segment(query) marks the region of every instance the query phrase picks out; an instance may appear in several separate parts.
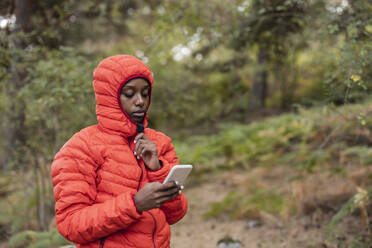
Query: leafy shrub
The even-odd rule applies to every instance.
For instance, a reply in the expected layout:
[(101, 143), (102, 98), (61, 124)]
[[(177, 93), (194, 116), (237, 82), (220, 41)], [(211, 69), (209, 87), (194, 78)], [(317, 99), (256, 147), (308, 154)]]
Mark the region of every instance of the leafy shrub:
[(36, 248), (43, 248), (54, 247), (69, 244), (71, 244), (59, 234), (56, 228), (54, 228), (47, 232), (38, 232), (29, 230), (18, 233), (12, 236), (9, 241), (9, 246), (15, 248), (19, 247)]
[(349, 156), (354, 155), (359, 157), (361, 163), (369, 164), (370, 160), (370, 149), (366, 146), (361, 146), (360, 144), (368, 145), (372, 138), (369, 129), (370, 121), (368, 115), (362, 113), (369, 113), (371, 106), (368, 101), (363, 105), (356, 105), (351, 107), (339, 109), (331, 106), (308, 110), (300, 109), (299, 114), (287, 114), (246, 125), (227, 123), (219, 126), (220, 132), (214, 135), (193, 137), (174, 144), (181, 161), (197, 165), (197, 169), (203, 170), (223, 168), (232, 168), (236, 166), (245, 167), (278, 164), (286, 164), (296, 166), (296, 168), (312, 171), (319, 165), (330, 163), (342, 156)]
[(247, 217), (245, 218), (255, 219), (259, 217), (261, 211), (272, 214), (282, 214), (287, 206), (287, 200), (281, 195), (277, 193), (273, 190), (267, 190), (256, 186), (248, 195), (242, 194), (232, 191), (220, 202), (215, 202), (211, 203), (211, 209), (204, 214), (205, 217), (215, 217), (219, 216), (223, 214), (227, 214), (231, 219)]

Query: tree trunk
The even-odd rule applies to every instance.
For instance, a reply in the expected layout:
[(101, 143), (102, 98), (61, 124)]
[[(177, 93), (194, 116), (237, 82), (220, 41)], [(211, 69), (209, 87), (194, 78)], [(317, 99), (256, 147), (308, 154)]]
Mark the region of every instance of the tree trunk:
[(259, 108), (264, 107), (267, 94), (267, 69), (268, 55), (266, 50), (262, 45), (259, 49), (257, 56), (258, 64), (258, 66), (257, 71), (253, 79), (253, 83), (252, 88), (250, 94), (250, 108)]
[(281, 67), (282, 66), (278, 66), (277, 73), (277, 79), (280, 80), (281, 101), (280, 109), (281, 108), (282, 110), (286, 109), (286, 108), (288, 104), (288, 90), (289, 92), (288, 85), (288, 79), (287, 68), (283, 68), (283, 71)]
[(20, 166), (24, 160), (24, 150), (26, 142), (25, 125), (24, 127), (25, 115), (25, 102), (17, 98), (18, 92), (26, 83), (26, 70), (20, 66), (22, 63), (22, 50), (28, 46), (27, 42), (22, 37), (22, 33), (27, 33), (31, 27), (31, 0), (15, 0), (15, 12), (16, 20), (14, 32), (9, 37), (9, 47), (13, 52), (11, 63), (8, 69), (10, 77), (8, 82), (5, 88), (9, 103), (5, 111), (2, 124), (3, 138), (3, 153), (1, 157), (1, 161), (0, 168), (4, 169), (8, 169), (14, 166)]

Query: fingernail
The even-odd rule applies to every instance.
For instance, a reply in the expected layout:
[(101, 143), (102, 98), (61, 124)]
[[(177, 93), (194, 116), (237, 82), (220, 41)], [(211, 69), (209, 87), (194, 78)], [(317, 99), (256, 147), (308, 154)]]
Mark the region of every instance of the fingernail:
[(178, 193), (181, 194), (181, 190), (179, 190)]
[(137, 156), (137, 159), (139, 159), (139, 156)]
[(179, 184), (178, 181), (175, 181), (175, 184), (178, 185)]
[(134, 154), (135, 155), (137, 155), (135, 151)]
[(134, 140), (134, 145), (136, 142), (136, 140)]
[(182, 185), (180, 187), (182, 191), (184, 188), (184, 186)]

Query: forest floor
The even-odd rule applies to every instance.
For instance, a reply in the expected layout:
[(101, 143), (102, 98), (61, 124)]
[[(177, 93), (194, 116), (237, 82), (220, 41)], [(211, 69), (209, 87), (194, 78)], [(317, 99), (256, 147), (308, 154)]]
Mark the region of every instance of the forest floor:
[[(189, 208), (186, 216), (172, 227), (171, 248), (178, 248), (312, 248), (372, 248), (371, 224), (372, 208), (372, 149), (372, 103), (368, 102), (363, 105), (356, 105), (340, 109), (334, 114), (327, 108), (300, 111), (297, 115), (287, 114), (243, 126), (229, 124), (229, 129), (211, 130), (209, 135), (199, 135), (194, 132), (190, 135), (182, 134), (178, 139), (182, 141), (175, 144), (180, 161), (194, 164), (194, 169), (186, 182), (184, 192), (188, 198)], [(54, 222), (49, 232), (31, 232), (23, 233), (23, 242), (39, 248), (36, 242), (55, 242), (59, 241)], [(17, 203), (24, 194), (20, 193), (5, 199), (18, 199), (8, 206), (25, 208)], [(221, 245), (221, 240), (235, 240), (235, 245)], [(22, 224), (24, 215), (10, 217)], [(7, 235), (10, 228), (5, 225), (0, 230)], [(5, 243), (0, 243), (0, 247), (10, 247)], [(9, 213), (17, 212), (10, 208)], [(26, 245), (20, 245), (16, 247), (29, 247)], [(42, 246), (50, 248), (54, 246)]]
[[(178, 248), (187, 248), (192, 247), (201, 248), (218, 247), (218, 241), (228, 238), (240, 241), (243, 246), (223, 246), (227, 247), (264, 248), (305, 248), (320, 247), (324, 248), (359, 247), (371, 247), (364, 245), (371, 240), (364, 226), (360, 214), (355, 214), (345, 217), (336, 226), (330, 235), (326, 233), (325, 228), (332, 218), (340, 208), (355, 192), (355, 188), (367, 180), (366, 175), (370, 174), (372, 168), (355, 166), (347, 166), (347, 174), (342, 175), (331, 173), (326, 169), (315, 174), (310, 174), (298, 180), (291, 180), (291, 178), (298, 176), (298, 172), (287, 166), (282, 166), (266, 168), (259, 167), (248, 170), (233, 170), (213, 173), (203, 176), (203, 183), (197, 183), (190, 179), (184, 190), (189, 202), (189, 209), (187, 215), (179, 222), (171, 227), (172, 231), (171, 247)], [(288, 212), (275, 215), (262, 212), (258, 213), (257, 218), (237, 218), (233, 219), (221, 215), (210, 218), (203, 217), (209, 211), (213, 202), (220, 202), (232, 191), (247, 192), (251, 185), (252, 181), (258, 182), (262, 187), (274, 189), (289, 196), (292, 201), (289, 205), (291, 209), (296, 208), (298, 213), (291, 213), (288, 208)]]

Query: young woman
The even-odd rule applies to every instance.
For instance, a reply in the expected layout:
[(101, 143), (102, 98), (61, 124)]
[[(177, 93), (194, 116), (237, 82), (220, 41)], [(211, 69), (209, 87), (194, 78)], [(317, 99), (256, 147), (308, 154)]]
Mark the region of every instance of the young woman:
[(163, 134), (147, 127), (147, 112), (150, 104), (153, 81), (152, 74), (148, 67), (137, 58), (127, 55), (118, 55), (104, 59), (95, 70), (93, 84), (96, 97), (96, 112), (98, 124), (86, 128), (77, 133), (63, 146), (54, 159), (51, 172), (56, 203), (56, 220), (58, 231), (67, 239), (75, 243), (77, 247), (115, 247), (162, 248), (170, 246), (170, 225), (176, 223), (187, 213), (187, 200), (181, 191), (183, 187), (175, 182), (161, 184), (172, 167), (179, 163), (170, 138)]

